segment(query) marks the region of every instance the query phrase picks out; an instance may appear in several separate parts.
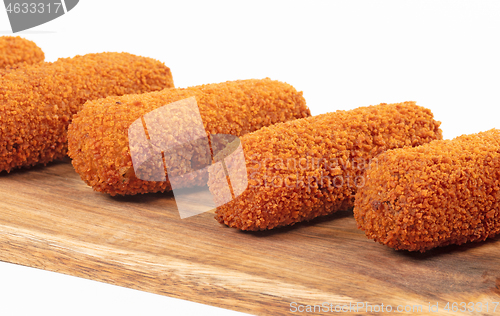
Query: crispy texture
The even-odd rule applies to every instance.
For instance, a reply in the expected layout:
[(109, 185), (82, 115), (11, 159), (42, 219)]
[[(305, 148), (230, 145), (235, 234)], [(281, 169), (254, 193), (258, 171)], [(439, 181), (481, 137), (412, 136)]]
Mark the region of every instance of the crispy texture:
[(2, 36), (0, 39), (0, 68), (6, 68), (20, 63), (31, 64), (35, 64), (43, 61), (45, 57), (43, 52), (34, 42), (25, 39), (18, 36), (15, 37), (11, 36)]
[[(76, 115), (69, 129), (69, 155), (73, 160), (73, 165), (83, 180), (95, 190), (113, 195), (128, 195), (141, 193), (160, 192), (171, 190), (170, 181), (145, 181), (138, 178), (135, 173), (131, 158), (128, 130), (132, 123), (144, 115), (171, 103), (195, 96), (206, 134), (228, 134), (239, 136), (275, 123), (311, 116), (301, 92), (297, 92), (291, 85), (267, 78), (260, 80), (243, 80), (198, 86), (182, 89), (172, 89), (138, 95), (128, 95), (120, 97), (112, 97), (88, 102), (82, 111)], [(177, 165), (185, 168), (182, 172), (189, 174), (199, 159), (210, 159), (210, 153), (195, 153), (192, 148), (190, 153), (184, 147), (176, 155), (172, 155), (171, 159), (179, 159)], [(188, 186), (206, 183), (209, 174), (196, 176), (184, 185)], [(171, 117), (155, 117), (159, 121), (179, 120), (175, 115)], [(169, 177), (177, 172), (169, 170)], [(172, 122), (171, 126), (175, 129), (177, 125)], [(152, 131), (147, 130), (151, 136)]]
[(432, 248), (452, 244), (462, 244), (469, 241), (481, 241), (500, 233), (500, 130), (493, 130), (471, 135), (464, 135), (451, 140), (435, 141), (420, 147), (400, 149), (389, 151), (376, 158), (375, 167), (368, 171), (366, 185), (357, 192), (354, 213), (359, 228), (363, 229), (368, 237), (392, 248), (423, 252)]
[[(358, 186), (362, 184), (364, 172), (371, 158), (386, 150), (406, 146), (417, 146), (443, 137), (442, 133), (430, 110), (417, 106), (414, 102), (363, 107), (348, 111), (339, 111), (275, 125), (241, 137), (246, 161), (248, 188), (231, 202), (216, 208), (216, 219), (221, 223), (243, 230), (263, 230), (292, 224), (353, 207), (354, 195)], [(220, 176), (210, 173), (209, 188), (216, 197), (221, 190)]]
[(6, 170), (8, 172), (13, 168), (46, 163), (64, 156), (67, 151), (67, 129), (72, 117), (87, 100), (105, 97), (109, 95), (121, 95), (129, 93), (138, 93), (158, 90), (174, 86), (170, 69), (160, 62), (150, 58), (141, 57), (126, 53), (101, 53), (60, 59), (53, 63), (44, 63), (23, 67), (0, 76), (0, 171)]

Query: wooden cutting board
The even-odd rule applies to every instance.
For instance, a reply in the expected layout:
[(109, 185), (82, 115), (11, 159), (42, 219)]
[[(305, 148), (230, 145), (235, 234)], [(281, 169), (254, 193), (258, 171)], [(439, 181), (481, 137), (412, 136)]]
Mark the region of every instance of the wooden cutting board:
[[(95, 192), (80, 179), (66, 159), (46, 166), (0, 174), (0, 260), (57, 272), (258, 315), (282, 315), (299, 314), (299, 308), (326, 303), (335, 305), (362, 303), (372, 305), (350, 314), (376, 314), (369, 311), (390, 304), (394, 312), (398, 305), (422, 305), (421, 315), (500, 315), (500, 306), (493, 312), (494, 302), (500, 302), (500, 237), (485, 242), (441, 248), (423, 254), (396, 251), (367, 239), (362, 231), (358, 231), (351, 211), (347, 211), (291, 227), (262, 232), (242, 232), (220, 225), (210, 212), (180, 220), (172, 194), (151, 194), (127, 197), (113, 197)], [(482, 302), (483, 310), (479, 313), (477, 303), (472, 314), (451, 311), (453, 302)], [(439, 307), (439, 314), (429, 312), (429, 302)], [(330, 311), (316, 309), (315, 315), (333, 315)], [(415, 313), (395, 313), (395, 315), (410, 315)], [(450, 311), (444, 310), (448, 301)]]

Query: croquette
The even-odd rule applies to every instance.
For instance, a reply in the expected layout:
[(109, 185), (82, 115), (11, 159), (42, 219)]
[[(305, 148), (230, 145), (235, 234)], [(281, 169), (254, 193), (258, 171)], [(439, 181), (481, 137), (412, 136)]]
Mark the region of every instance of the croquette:
[[(443, 137), (442, 133), (430, 110), (419, 106), (414, 101), (395, 104), (382, 104), (374, 106), (362, 107), (347, 111), (338, 111), (270, 126), (241, 137), (242, 146), (247, 166), (234, 164), (233, 174), (247, 174), (248, 185), (244, 191), (228, 203), (217, 207), (215, 217), (220, 223), (242, 230), (263, 230), (293, 224), (336, 212), (352, 208), (357, 188), (363, 185), (365, 171), (373, 157), (389, 149), (411, 146), (418, 146)], [(216, 198), (223, 189), (223, 177), (209, 170), (209, 189)], [(229, 158), (226, 164), (232, 164)]]
[(160, 62), (150, 58), (141, 57), (126, 53), (99, 53), (60, 59), (52, 63), (41, 63), (24, 67), (3, 74), (0, 79), (0, 171), (9, 171), (13, 168), (43, 164), (65, 156), (67, 152), (67, 129), (72, 117), (83, 105), (88, 100), (123, 94), (148, 92), (173, 87), (173, 82), (170, 69)]
[[(158, 122), (157, 129), (148, 127), (147, 131), (150, 138), (157, 135), (162, 143), (161, 137), (171, 133), (179, 126), (196, 126), (200, 123), (205, 130), (201, 132), (205, 139), (214, 134), (219, 134), (240, 136), (275, 123), (311, 116), (301, 92), (288, 84), (266, 78), (261, 80), (255, 79), (231, 81), (179, 89), (171, 89), (155, 92), (106, 98), (87, 102), (81, 112), (76, 115), (69, 129), (69, 153), (74, 167), (84, 181), (97, 191), (115, 195), (131, 195), (135, 194), (170, 191), (173, 187), (167, 178), (163, 181), (150, 181), (135, 174), (129, 141), (130, 138), (142, 137), (145, 142), (147, 137), (136, 133), (143, 133), (141, 120)], [(210, 149), (197, 147), (189, 148), (189, 143), (186, 147), (164, 154), (165, 164), (178, 166), (181, 170), (167, 169), (168, 177), (186, 175), (188, 182), (179, 185), (186, 187), (206, 184), (208, 173), (191, 174), (202, 167), (197, 166), (211, 163)], [(165, 113), (166, 106), (175, 102), (186, 102), (190, 99), (194, 100), (201, 122), (196, 122), (196, 113), (191, 113), (182, 104), (173, 112)], [(158, 168), (163, 168), (161, 154), (158, 158)], [(142, 150), (132, 145), (132, 149), (140, 155)], [(165, 150), (162, 144), (157, 144), (160, 149)], [(144, 147), (143, 156), (148, 149)], [(133, 128), (137, 122), (138, 129)], [(128, 134), (131, 129), (133, 135)], [(169, 164), (169, 160), (176, 160)]]
[(451, 140), (434, 141), (421, 147), (397, 149), (385, 152), (374, 160), (374, 167), (367, 171), (367, 180), (365, 185), (357, 191), (354, 210), (354, 214), (358, 227), (365, 231), (368, 237), (395, 249), (423, 252), (435, 247), (465, 243), (469, 241), (481, 241), (500, 233), (500, 130), (493, 129), (488, 131), (470, 135), (463, 135)]
[(45, 57), (43, 52), (34, 42), (25, 39), (18, 36), (14, 37), (12, 36), (2, 36), (0, 39), (0, 68), (5, 68), (19, 64), (35, 64), (44, 61)]

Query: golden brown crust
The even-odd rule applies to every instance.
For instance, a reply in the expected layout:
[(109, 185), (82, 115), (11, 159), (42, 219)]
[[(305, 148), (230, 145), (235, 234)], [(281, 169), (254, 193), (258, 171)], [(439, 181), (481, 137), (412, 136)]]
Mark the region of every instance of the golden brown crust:
[(141, 57), (126, 53), (101, 53), (60, 59), (53, 63), (42, 63), (21, 67), (17, 70), (4, 73), (0, 78), (0, 171), (9, 171), (13, 168), (46, 163), (64, 156), (67, 150), (67, 128), (73, 114), (77, 112), (87, 100), (105, 97), (109, 95), (121, 95), (129, 93), (139, 93), (173, 87), (173, 82), (170, 69), (160, 62), (150, 58)]
[[(363, 179), (364, 170), (372, 157), (388, 149), (406, 146), (417, 146), (443, 137), (438, 122), (434, 120), (430, 110), (417, 106), (414, 101), (404, 103), (363, 107), (348, 111), (339, 111), (274, 125), (246, 135), (241, 138), (245, 155), (249, 185), (243, 193), (231, 202), (217, 208), (216, 219), (223, 224), (243, 230), (262, 230), (292, 224), (353, 207), (353, 195)], [(221, 184), (214, 175), (210, 174), (210, 189), (214, 195), (221, 191)]]
[(4, 68), (8, 67), (13, 66), (20, 63), (31, 64), (35, 64), (43, 61), (45, 57), (43, 52), (34, 42), (25, 39), (18, 36), (15, 37), (11, 36), (2, 36), (0, 39), (0, 68)]
[[(113, 97), (87, 102), (83, 110), (76, 115), (69, 129), (69, 155), (73, 160), (73, 165), (84, 181), (98, 191), (115, 195), (146, 193), (172, 190), (169, 181), (143, 181), (135, 175), (130, 152), (128, 130), (132, 123), (143, 116), (170, 103), (189, 98), (195, 97), (205, 129), (208, 134), (229, 134), (240, 136), (266, 126), (279, 122), (310, 116), (310, 112), (301, 93), (297, 91), (290, 85), (267, 78), (260, 80), (242, 80), (191, 87), (183, 89), (172, 89), (138, 95), (127, 95), (120, 97)], [(176, 165), (184, 167), (188, 174), (198, 155), (192, 155), (192, 158), (182, 160)], [(206, 178), (197, 177), (189, 185), (206, 182)], [(157, 118), (162, 121), (167, 118)]]
[(357, 192), (354, 213), (359, 228), (363, 229), (368, 237), (392, 248), (423, 252), (432, 248), (452, 244), (462, 244), (469, 241), (481, 241), (500, 233), (500, 130), (494, 130), (471, 135), (464, 135), (451, 140), (435, 141), (420, 147), (400, 149), (389, 151), (377, 157), (375, 167), (368, 171), (366, 185)]

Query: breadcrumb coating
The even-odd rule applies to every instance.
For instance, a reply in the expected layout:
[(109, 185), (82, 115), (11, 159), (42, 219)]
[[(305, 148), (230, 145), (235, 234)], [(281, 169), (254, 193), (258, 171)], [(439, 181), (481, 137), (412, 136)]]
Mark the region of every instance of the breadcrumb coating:
[[(241, 140), (245, 156), (248, 186), (242, 194), (230, 202), (217, 208), (215, 218), (221, 223), (242, 230), (263, 230), (292, 224), (353, 207), (354, 198), (357, 188), (363, 184), (364, 172), (372, 158), (385, 150), (407, 146), (417, 146), (441, 138), (440, 122), (435, 121), (430, 110), (417, 106), (414, 101), (395, 104), (382, 104), (375, 106), (363, 107), (348, 111), (339, 111), (274, 125), (243, 136)], [(215, 195), (222, 191), (221, 175), (210, 173), (209, 186), (211, 192)], [(241, 170), (235, 170), (234, 174), (241, 174)]]
[[(228, 134), (240, 136), (275, 123), (311, 116), (301, 92), (297, 92), (291, 85), (267, 78), (260, 80), (255, 79), (231, 81), (179, 89), (169, 89), (157, 92), (106, 98), (87, 102), (83, 110), (76, 115), (69, 129), (69, 153), (74, 167), (84, 181), (97, 191), (115, 195), (127, 195), (168, 191), (172, 189), (170, 181), (143, 181), (135, 173), (132, 161), (129, 140), (137, 135), (128, 135), (129, 126), (141, 117), (151, 119), (168, 130), (156, 130), (148, 128), (149, 137), (169, 134), (181, 124), (196, 126), (195, 116), (185, 111), (181, 113), (185, 107), (178, 108), (179, 113), (166, 114), (159, 112), (169, 104), (194, 97), (196, 101), (206, 134)], [(208, 174), (189, 175), (190, 173), (211, 162), (210, 152), (201, 147), (189, 148), (189, 144), (163, 156), (167, 165), (175, 165), (177, 170), (168, 170), (168, 177), (181, 174), (186, 175), (183, 187), (206, 184)], [(132, 147), (136, 152), (147, 152), (146, 148), (142, 148)], [(159, 148), (167, 148), (160, 143)], [(162, 169), (160, 159), (158, 167)], [(169, 159), (175, 161), (169, 164)]]
[(2, 36), (0, 39), (0, 68), (4, 68), (8, 67), (13, 66), (20, 63), (31, 64), (35, 64), (44, 61), (45, 56), (42, 50), (33, 42), (29, 40), (22, 38), (18, 36), (15, 37), (11, 36)]
[(462, 244), (469, 241), (481, 241), (500, 233), (500, 130), (493, 130), (471, 135), (463, 135), (452, 140), (435, 141), (416, 148), (407, 148), (388, 151), (376, 158), (375, 167), (368, 171), (366, 185), (357, 192), (354, 210), (354, 215), (359, 228), (363, 229), (368, 237), (392, 248), (423, 252), (432, 248), (454, 244)]
[(52, 63), (43, 63), (21, 67), (16, 70), (3, 73), (0, 77), (0, 171), (6, 170), (8, 172), (13, 168), (43, 164), (65, 156), (67, 151), (67, 129), (72, 117), (83, 105), (88, 100), (102, 98), (111, 95), (119, 95), (159, 90), (174, 86), (169, 68), (159, 61), (126, 53), (99, 53), (60, 59)]

